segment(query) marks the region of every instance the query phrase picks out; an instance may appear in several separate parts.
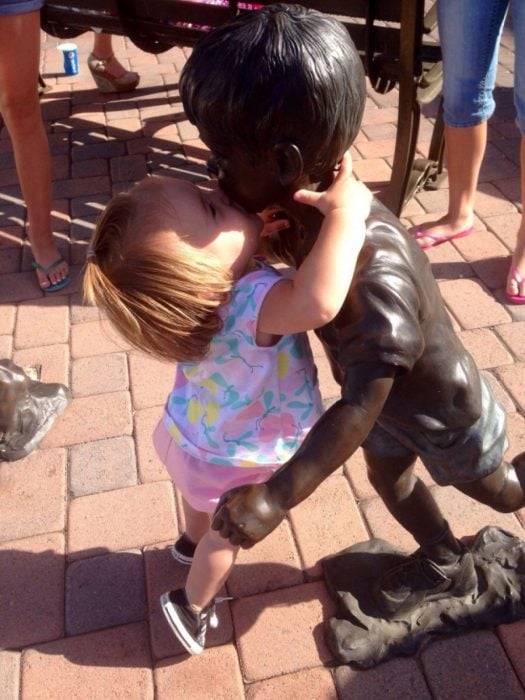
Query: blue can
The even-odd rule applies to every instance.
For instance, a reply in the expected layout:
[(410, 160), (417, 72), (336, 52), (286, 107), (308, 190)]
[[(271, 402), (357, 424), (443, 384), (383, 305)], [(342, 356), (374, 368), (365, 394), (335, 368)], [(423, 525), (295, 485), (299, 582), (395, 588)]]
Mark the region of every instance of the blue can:
[(79, 73), (78, 62), (77, 45), (71, 42), (59, 44), (58, 47), (62, 52), (63, 56), (64, 71), (66, 75), (76, 75)]

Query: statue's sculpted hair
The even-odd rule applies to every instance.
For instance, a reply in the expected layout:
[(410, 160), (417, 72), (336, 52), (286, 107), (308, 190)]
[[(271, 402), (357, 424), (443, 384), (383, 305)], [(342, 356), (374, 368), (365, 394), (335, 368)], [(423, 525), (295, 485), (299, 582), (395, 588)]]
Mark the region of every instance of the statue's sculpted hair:
[(364, 71), (357, 51), (344, 25), (334, 18), (298, 5), (275, 4), (245, 14), (205, 35), (195, 47), (182, 72), (180, 87), (184, 108), (190, 120), (220, 145), (234, 142), (256, 160), (276, 143), (289, 142), (300, 147), (306, 171), (312, 173), (329, 171), (354, 140), (360, 125), (365, 101)]

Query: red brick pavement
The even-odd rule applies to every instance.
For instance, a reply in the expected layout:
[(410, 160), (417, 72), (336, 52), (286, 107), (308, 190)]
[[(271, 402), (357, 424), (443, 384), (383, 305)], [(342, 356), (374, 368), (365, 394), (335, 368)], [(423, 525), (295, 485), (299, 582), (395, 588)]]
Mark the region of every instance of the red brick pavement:
[[(74, 265), (75, 283), (54, 298), (44, 298), (36, 285), (23, 228), (25, 213), (17, 185), (10, 143), (5, 128), (0, 134), (0, 354), (24, 365), (41, 363), (44, 381), (63, 381), (72, 388), (73, 403), (35, 453), (16, 463), (0, 465), (0, 694), (1, 700), (138, 698), (290, 699), (425, 698), (520, 698), (525, 696), (525, 622), (433, 642), (414, 658), (395, 659), (367, 672), (333, 665), (322, 634), (322, 623), (334, 610), (321, 578), (319, 558), (375, 534), (412, 550), (415, 544), (389, 514), (368, 483), (359, 452), (258, 547), (242, 553), (227, 588), (235, 600), (220, 606), (220, 627), (210, 636), (210, 647), (201, 657), (189, 658), (173, 638), (162, 617), (157, 598), (164, 589), (183, 583), (186, 570), (174, 563), (167, 549), (183, 525), (179, 501), (148, 439), (171, 382), (171, 367), (137, 355), (104, 324), (97, 310), (82, 305), (79, 281), (87, 244), (95, 219), (110, 197), (147, 173), (167, 173), (195, 179), (202, 178), (206, 150), (193, 126), (184, 119), (176, 82), (188, 50), (176, 48), (158, 56), (146, 55), (121, 38), (115, 40), (116, 55), (142, 75), (140, 89), (126, 96), (104, 97), (97, 93), (85, 64), (91, 36), (78, 37), (81, 71), (79, 77), (62, 77), (57, 41), (43, 36), (43, 74), (53, 89), (41, 101), (53, 156), (54, 226), (61, 248)], [(513, 40), (505, 35), (499, 75), (501, 105), (490, 122), (490, 142), (482, 172), (475, 235), (428, 252), (454, 325), (508, 410), (511, 451), (525, 450), (525, 309), (504, 303), (503, 285), (518, 222), (519, 136), (508, 107), (512, 72)], [(354, 146), (355, 172), (379, 193), (390, 176), (397, 118), (397, 92), (380, 96), (370, 91), (362, 130)], [(525, 523), (525, 508), (518, 515), (499, 515), (450, 489), (433, 487), (439, 502), (459, 535), (469, 535), (490, 522), (520, 534)], [(419, 193), (405, 208), (404, 219), (409, 226), (441, 214), (447, 206), (447, 182), (439, 190)], [(339, 394), (319, 344), (313, 342), (325, 399), (331, 400)], [(430, 106), (423, 120), (419, 149), (426, 153), (436, 106)]]

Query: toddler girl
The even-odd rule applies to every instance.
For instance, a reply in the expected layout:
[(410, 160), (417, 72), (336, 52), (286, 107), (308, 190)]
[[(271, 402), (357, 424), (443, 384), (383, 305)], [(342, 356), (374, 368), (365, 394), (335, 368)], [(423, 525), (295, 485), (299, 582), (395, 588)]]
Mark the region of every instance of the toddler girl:
[[(353, 268), (362, 245), (371, 197), (366, 187), (352, 178), (350, 159), (346, 155), (330, 189), (321, 193), (299, 190), (293, 197), (302, 205), (313, 205), (325, 216), (320, 235), (292, 280), (282, 277), (276, 270), (254, 257), (261, 243), (262, 219), (239, 208), (219, 190), (208, 192), (185, 180), (151, 177), (110, 202), (93, 235), (84, 284), (87, 299), (103, 308), (114, 326), (132, 345), (156, 357), (177, 362), (174, 386), (153, 438), (156, 449), (183, 498), (186, 533), (174, 544), (173, 555), (191, 566), (185, 588), (165, 593), (160, 599), (164, 614), (177, 637), (192, 655), (203, 651), (207, 624), (215, 624), (214, 602), (234, 563), (238, 549), (210, 527), (210, 518), (223, 492), (236, 486), (263, 482), (293, 454), (323, 409), (313, 362), (305, 331), (325, 324), (336, 316), (348, 292)], [(266, 234), (288, 225), (275, 220), (267, 225)]]

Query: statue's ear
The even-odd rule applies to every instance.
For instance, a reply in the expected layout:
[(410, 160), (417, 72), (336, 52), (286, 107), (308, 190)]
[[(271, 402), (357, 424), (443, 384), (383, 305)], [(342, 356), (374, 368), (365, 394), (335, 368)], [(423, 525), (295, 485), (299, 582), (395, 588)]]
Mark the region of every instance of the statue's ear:
[(300, 149), (294, 144), (285, 142), (274, 145), (272, 152), (275, 167), (280, 185), (287, 187), (299, 181), (303, 174), (303, 170), (304, 166), (303, 159)]

